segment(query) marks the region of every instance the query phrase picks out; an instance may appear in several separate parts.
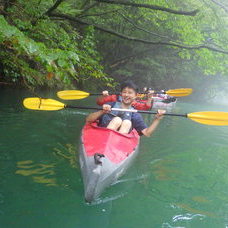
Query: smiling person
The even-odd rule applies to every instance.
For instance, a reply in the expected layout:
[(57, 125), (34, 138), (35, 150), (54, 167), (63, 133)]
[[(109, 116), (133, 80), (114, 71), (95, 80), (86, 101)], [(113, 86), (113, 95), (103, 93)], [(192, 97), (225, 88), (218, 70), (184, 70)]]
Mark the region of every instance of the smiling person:
[(165, 110), (159, 110), (149, 127), (145, 123), (140, 113), (134, 112), (128, 112), (114, 111), (110, 108), (130, 109), (134, 109), (131, 104), (136, 100), (138, 90), (136, 86), (133, 82), (129, 81), (122, 84), (121, 89), (121, 101), (111, 102), (103, 105), (103, 110), (93, 113), (89, 114), (86, 119), (86, 123), (90, 123), (94, 122), (98, 120), (99, 121), (98, 126), (118, 131), (121, 133), (126, 134), (130, 132), (134, 127), (139, 135), (144, 135), (149, 137), (154, 131), (157, 127), (165, 112)]

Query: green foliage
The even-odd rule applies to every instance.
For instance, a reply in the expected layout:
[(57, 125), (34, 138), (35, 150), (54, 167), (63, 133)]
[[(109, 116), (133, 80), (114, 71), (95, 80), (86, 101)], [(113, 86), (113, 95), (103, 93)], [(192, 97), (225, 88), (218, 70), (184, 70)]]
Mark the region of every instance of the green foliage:
[[(205, 80), (205, 74), (209, 77), (217, 75), (227, 75), (227, 64), (228, 58), (226, 54), (217, 53), (207, 49), (194, 49), (190, 50), (172, 47), (157, 45), (157, 46), (135, 43), (99, 33), (98, 41), (102, 42), (100, 49), (104, 56), (106, 67), (110, 75), (118, 81), (130, 78), (137, 82), (140, 87), (150, 85), (159, 88), (174, 88), (179, 85), (185, 87), (198, 83), (202, 83), (202, 79)], [(110, 11), (111, 9), (119, 11), (105, 15), (98, 17), (90, 17), (88, 18), (105, 27), (126, 35), (144, 40), (159, 41), (181, 44), (187, 46), (197, 46), (202, 44), (221, 49), (228, 50), (227, 33), (227, 17), (219, 7), (215, 7), (214, 2), (207, 3), (197, 0), (180, 1), (150, 0), (144, 1), (138, 0), (134, 0), (135, 3), (152, 4), (177, 10), (190, 11), (200, 9), (196, 16), (186, 16), (174, 14), (142, 8), (125, 7), (117, 5), (105, 4), (101, 5), (97, 8), (91, 9), (90, 13), (94, 12), (98, 13), (101, 10)], [(122, 18), (122, 13), (128, 20)], [(144, 31), (138, 29), (140, 26)]]
[[(1, 41), (2, 45), (4, 45), (7, 50), (11, 49), (11, 53), (8, 51), (9, 56), (12, 52), (12, 54), (18, 56), (15, 60), (20, 66), (19, 72), (23, 73), (23, 75), (32, 85), (36, 80), (39, 85), (45, 84), (45, 80), (41, 80), (42, 76), (40, 75), (35, 76), (39, 71), (41, 67), (43, 72), (51, 72), (55, 74), (60, 78), (64, 80), (64, 75), (70, 74), (74, 74), (74, 65), (79, 61), (79, 57), (76, 53), (69, 50), (63, 50), (59, 49), (47, 48), (45, 44), (40, 42), (37, 42), (31, 39), (14, 26), (9, 25), (5, 19), (1, 15), (0, 19), (1, 35), (2, 33)], [(64, 83), (70, 83), (70, 80), (65, 80)], [(26, 61), (24, 63), (20, 60), (24, 59)], [(37, 73), (32, 69), (37, 69)], [(10, 57), (13, 58), (13, 56)], [(10, 66), (13, 67), (13, 65)]]
[[(81, 85), (84, 81), (89, 79), (95, 82), (99, 81), (104, 84), (111, 85), (112, 79), (108, 78), (103, 72), (103, 68), (100, 64), (101, 58), (99, 54), (96, 50), (96, 44), (94, 36), (94, 29), (91, 27), (87, 29), (81, 34), (67, 22), (52, 21), (48, 17), (40, 18), (36, 18), (41, 16), (41, 12), (38, 13), (36, 9), (37, 5), (34, 5), (35, 1), (27, 3), (20, 1), (21, 5), (10, 8), (11, 17), (11, 24), (2, 16), (0, 16), (0, 52), (1, 62), (3, 66), (4, 80), (15, 82), (19, 82), (34, 86), (63, 87), (70, 88), (74, 85)], [(17, 13), (23, 5), (25, 14)]]
[[(97, 32), (93, 26), (88, 26), (59, 17), (54, 17), (45, 13), (57, 2), (52, 0), (42, 1), (32, 0), (28, 1), (18, 0), (16, 4), (11, 5), (7, 10), (7, 17), (0, 17), (0, 55), (4, 69), (5, 80), (20, 81), (37, 86), (56, 86), (70, 88), (74, 86), (80, 87), (89, 86), (94, 89), (106, 86), (114, 87), (116, 83), (130, 78), (139, 84), (139, 86), (152, 85), (157, 88), (176, 87), (178, 83), (182, 85), (199, 81), (199, 77), (218, 75), (227, 75), (227, 67), (228, 59), (226, 55), (205, 49), (194, 49), (190, 50), (164, 45), (149, 45), (130, 41), (102, 32)], [(220, 7), (212, 2), (208, 2), (197, 0), (178, 1), (172, 0), (168, 1), (164, 0), (132, 0), (131, 3), (140, 3), (160, 6), (176, 10), (189, 11), (200, 9), (196, 16), (187, 16), (174, 14), (162, 11), (104, 3), (98, 3), (92, 0), (90, 1), (80, 0), (76, 2), (72, 0), (62, 1), (53, 13), (61, 13), (117, 32), (123, 35), (156, 42), (166, 42), (191, 46), (196, 46), (202, 44), (221, 49), (228, 50), (227, 33), (227, 15)]]

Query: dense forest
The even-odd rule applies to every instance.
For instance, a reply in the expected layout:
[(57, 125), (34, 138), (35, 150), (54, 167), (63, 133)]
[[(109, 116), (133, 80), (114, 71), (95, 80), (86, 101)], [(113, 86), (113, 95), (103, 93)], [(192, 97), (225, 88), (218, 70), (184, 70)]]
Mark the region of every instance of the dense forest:
[(189, 0), (183, 1), (165, 0), (30, 0), (0, 0), (0, 84), (15, 84), (32, 88), (40, 87), (59, 88), (73, 88), (97, 90), (106, 87), (115, 87), (120, 82), (127, 79), (132, 79), (141, 87), (146, 85), (158, 89), (178, 87), (192, 87), (201, 86), (202, 90), (210, 86), (212, 91), (217, 87), (225, 87), (225, 80), (228, 75), (228, 3), (224, 0)]

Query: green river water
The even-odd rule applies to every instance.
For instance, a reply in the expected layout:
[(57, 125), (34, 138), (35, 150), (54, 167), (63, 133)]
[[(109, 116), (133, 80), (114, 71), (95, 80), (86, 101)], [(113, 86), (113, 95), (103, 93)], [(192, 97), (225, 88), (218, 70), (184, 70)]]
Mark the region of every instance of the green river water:
[[(141, 228), (228, 228), (228, 139), (228, 126), (213, 126), (203, 125), (181, 117), (165, 117), (152, 138), (141, 138), (140, 153), (134, 164), (118, 182), (106, 190), (99, 200), (90, 205), (84, 202), (83, 193), (83, 186), (77, 157), (79, 144), (80, 131), (83, 126), (85, 118), (89, 111), (71, 109), (51, 112), (26, 110), (22, 105), (23, 98), (31, 96), (29, 92), (21, 90), (1, 88), (0, 93), (0, 228)], [(228, 111), (228, 106), (208, 106), (200, 104), (184, 103), (184, 97), (177, 104), (173, 112), (180, 113), (187, 113), (199, 111)], [(88, 98), (83, 100), (71, 102), (71, 104), (94, 106), (94, 98)], [(40, 95), (58, 99), (53, 93)], [(145, 116), (147, 122), (151, 117)]]

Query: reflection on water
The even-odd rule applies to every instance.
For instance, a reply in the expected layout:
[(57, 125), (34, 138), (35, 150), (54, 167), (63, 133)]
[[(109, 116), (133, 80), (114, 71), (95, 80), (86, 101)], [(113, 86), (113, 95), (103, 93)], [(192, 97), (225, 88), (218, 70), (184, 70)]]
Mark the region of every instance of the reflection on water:
[(176, 178), (173, 174), (177, 174), (180, 172), (176, 169), (167, 167), (167, 166), (172, 165), (176, 162), (172, 160), (161, 160), (159, 161), (153, 165), (153, 172), (157, 180), (164, 180), (162, 181), (168, 180), (172, 180)]
[(187, 211), (193, 213), (191, 214), (196, 214), (205, 215), (210, 217), (214, 217), (217, 216), (213, 213), (205, 211), (203, 211), (193, 208), (190, 206), (186, 204), (178, 203), (174, 204), (180, 208), (185, 209)]
[(54, 154), (55, 154), (57, 158), (57, 162), (55, 163), (46, 164), (42, 163), (37, 163), (31, 160), (18, 161), (16, 165), (17, 169), (14, 173), (24, 176), (31, 177), (34, 182), (43, 184), (47, 186), (58, 186), (57, 181), (57, 176), (55, 170), (57, 168), (58, 164), (60, 158), (64, 158), (69, 164), (72, 168), (78, 168), (78, 162), (76, 153), (75, 146), (71, 144), (67, 144), (64, 146), (60, 144), (57, 145), (60, 147), (54, 148)]
[(55, 164), (49, 164), (35, 163), (31, 160), (26, 160), (24, 161), (18, 161), (17, 164), (17, 168), (18, 168), (15, 173), (24, 176), (30, 176), (34, 182), (39, 183), (41, 183), (47, 186), (57, 186), (54, 168), (55, 168)]
[(201, 203), (208, 203), (211, 201), (202, 196), (193, 196), (192, 199), (193, 201)]
[(77, 154), (77, 152), (74, 145), (70, 144), (67, 144), (64, 146), (58, 143), (58, 146), (61, 148), (54, 148), (54, 154), (67, 160), (72, 168), (79, 168), (79, 162)]

